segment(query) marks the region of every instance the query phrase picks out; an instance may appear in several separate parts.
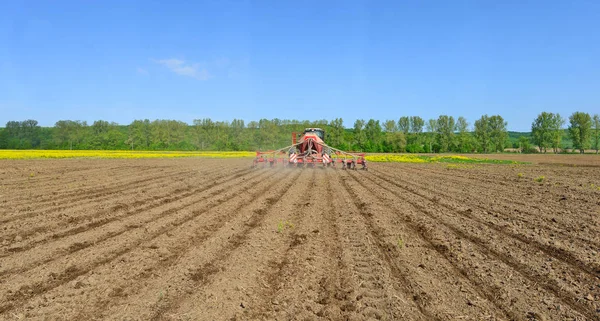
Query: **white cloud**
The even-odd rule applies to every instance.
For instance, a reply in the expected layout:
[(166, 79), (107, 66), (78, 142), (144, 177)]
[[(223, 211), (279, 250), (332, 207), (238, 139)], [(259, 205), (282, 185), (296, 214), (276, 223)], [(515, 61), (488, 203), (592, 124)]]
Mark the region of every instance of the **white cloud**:
[(207, 70), (197, 63), (188, 63), (183, 60), (172, 58), (171, 59), (151, 60), (166, 67), (173, 72), (179, 75), (184, 76), (191, 77), (200, 80), (207, 80), (212, 77)]

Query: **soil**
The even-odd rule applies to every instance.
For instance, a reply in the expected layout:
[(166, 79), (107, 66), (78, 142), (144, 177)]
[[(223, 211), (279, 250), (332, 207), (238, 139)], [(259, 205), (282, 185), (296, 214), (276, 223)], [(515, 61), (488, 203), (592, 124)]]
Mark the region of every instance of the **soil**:
[(370, 164), (369, 171), (313, 168), (295, 169), (250, 168), (251, 161), (240, 159), (97, 160), (93, 159), (0, 161), (0, 319), (55, 320), (600, 320), (600, 158), (585, 155), (573, 162), (571, 157), (537, 155), (532, 165)]

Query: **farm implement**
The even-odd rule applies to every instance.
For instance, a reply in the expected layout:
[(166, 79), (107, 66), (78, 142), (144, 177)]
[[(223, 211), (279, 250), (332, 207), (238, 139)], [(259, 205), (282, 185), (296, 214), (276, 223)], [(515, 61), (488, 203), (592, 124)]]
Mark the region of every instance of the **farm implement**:
[(332, 147), (324, 143), (325, 135), (325, 130), (318, 128), (306, 128), (302, 134), (292, 133), (292, 145), (275, 150), (269, 151), (257, 151), (256, 156), (253, 162), (253, 167), (257, 167), (262, 163), (263, 167), (269, 166), (274, 167), (278, 165), (290, 167), (315, 167), (319, 166), (336, 168), (336, 164), (340, 165), (342, 169), (352, 169), (356, 170), (359, 165), (362, 170), (367, 170), (367, 163), (364, 153), (356, 153), (346, 152)]

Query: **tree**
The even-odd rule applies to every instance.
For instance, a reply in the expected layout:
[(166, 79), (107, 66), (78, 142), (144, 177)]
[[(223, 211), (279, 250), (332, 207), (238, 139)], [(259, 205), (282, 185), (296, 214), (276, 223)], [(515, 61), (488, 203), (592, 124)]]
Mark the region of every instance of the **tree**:
[(384, 122), (384, 126), (383, 128), (384, 132), (389, 133), (394, 133), (398, 131), (398, 129), (399, 129), (394, 120), (387, 120)]
[(40, 127), (36, 120), (29, 119), (21, 122), (21, 129), (22, 135), (21, 135), (23, 142), (23, 148), (37, 148), (40, 144), (40, 140), (39, 136), (40, 132)]
[(111, 150), (112, 149), (121, 149), (126, 148), (127, 137), (126, 133), (120, 131), (118, 123), (101, 120), (96, 120), (89, 129), (90, 130), (91, 136), (88, 141), (88, 145), (93, 149)]
[(410, 119), (410, 130), (411, 134), (417, 135), (422, 133), (425, 122), (421, 117), (417, 116), (411, 116)]
[(592, 120), (590, 114), (583, 112), (574, 112), (569, 118), (570, 124), (569, 129), (569, 133), (573, 141), (573, 145), (574, 149), (579, 149), (582, 154), (584, 153), (585, 149), (589, 147), (591, 135)]
[(231, 140), (229, 144), (228, 149), (233, 150), (239, 150), (246, 149), (247, 143), (246, 137), (244, 134), (245, 124), (244, 120), (238, 119), (233, 119), (229, 126), (230, 130)]
[[(194, 131), (193, 129), (194, 137), (194, 144), (197, 149), (201, 150), (210, 149), (214, 141), (213, 135), (214, 131), (214, 122), (209, 118), (205, 118), (203, 119), (194, 119), (193, 121)], [(258, 128), (258, 122), (253, 122), (253, 128)]]
[(398, 122), (398, 129), (406, 135), (410, 132), (411, 127), (410, 118), (405, 116), (404, 116), (400, 118)]
[(406, 145), (406, 137), (402, 131), (399, 131), (397, 124), (394, 120), (386, 120), (384, 123), (384, 128), (385, 136), (384, 141), (385, 145), (384, 152), (404, 152)]
[[(169, 135), (169, 139), (168, 141), (170, 149), (185, 149), (181, 147), (183, 147), (184, 143), (186, 130), (188, 126), (188, 124), (182, 121), (172, 120), (167, 120), (167, 124)], [(228, 128), (228, 123), (225, 121), (225, 127)]]
[(71, 125), (72, 121), (70, 120), (60, 120), (55, 123), (55, 131), (54, 138), (56, 139), (56, 143), (60, 146), (62, 147), (64, 144), (68, 144), (70, 149), (72, 149), (72, 142), (70, 139), (70, 132), (72, 127)]
[(594, 129), (593, 140), (593, 147), (596, 151), (596, 154), (598, 154), (600, 147), (600, 116), (596, 113), (593, 117), (592, 128)]
[(89, 144), (94, 149), (107, 149), (108, 141), (108, 133), (110, 124), (108, 121), (100, 120), (96, 120), (91, 126), (90, 130), (92, 135)]
[(344, 140), (344, 134), (343, 119), (341, 118), (336, 118), (329, 123), (330, 131), (328, 136), (329, 136), (327, 143), (336, 148), (341, 148)]
[(532, 149), (530, 145), (530, 141), (528, 137), (524, 136), (520, 136), (519, 139), (520, 152), (523, 153), (530, 153)]
[(474, 126), (475, 136), (480, 149), (483, 153), (487, 153), (491, 144), (491, 141), (489, 125), (489, 116), (484, 114), (481, 118), (474, 122)]
[(496, 152), (500, 152), (504, 151), (505, 144), (508, 137), (507, 128), (507, 122), (499, 115), (496, 115), (489, 117), (488, 122), (489, 134), (490, 140)]
[(428, 134), (427, 137), (428, 148), (428, 152), (433, 152), (433, 143), (435, 140), (437, 129), (437, 124), (438, 124), (436, 119), (429, 119), (426, 125), (426, 129)]
[(364, 147), (364, 145), (366, 141), (366, 138), (364, 130), (363, 130), (365, 125), (365, 121), (361, 119), (357, 119), (354, 124), (354, 134), (355, 144), (361, 151)]
[(275, 149), (276, 132), (277, 128), (274, 122), (267, 119), (261, 119), (258, 124), (259, 126), (259, 138), (258, 140), (260, 148), (264, 150)]
[(551, 139), (551, 143), (554, 153), (558, 153), (560, 148), (563, 134), (563, 127), (565, 124), (565, 119), (560, 116), (561, 115), (557, 113), (552, 115), (550, 127), (552, 140)]
[(150, 148), (151, 142), (150, 121), (147, 119), (143, 120), (134, 120), (128, 127), (128, 145), (132, 145), (132, 149), (140, 149), (145, 150)]
[(440, 115), (437, 120), (437, 139), (438, 145), (440, 149), (439, 152), (445, 152), (449, 151), (453, 148), (454, 142), (455, 121), (453, 117), (445, 115)]
[(539, 148), (540, 152), (546, 153), (548, 147), (552, 146), (553, 138), (553, 124), (555, 117), (553, 113), (543, 112), (533, 121), (532, 126), (532, 133), (533, 141)]
[(372, 152), (381, 152), (382, 132), (382, 128), (380, 124), (379, 120), (369, 119), (364, 128), (365, 138), (366, 136), (366, 150)]
[(72, 150), (74, 143), (78, 149), (79, 148), (77, 145), (81, 143), (84, 139), (85, 134), (85, 130), (87, 127), (87, 122), (76, 120), (78, 121), (66, 120), (60, 120), (55, 123), (55, 132), (54, 137), (56, 142), (60, 147), (65, 148), (65, 146)]
[(21, 140), (20, 136), (21, 128), (21, 122), (17, 121), (8, 121), (4, 131), (6, 143), (7, 148), (11, 149), (15, 149), (22, 148)]
[(29, 119), (24, 121), (8, 121), (5, 129), (3, 132), (4, 145), (9, 148), (14, 149), (24, 149), (37, 148), (40, 146), (41, 140), (40, 135), (41, 129), (36, 120)]
[(423, 148), (421, 144), (422, 140), (421, 135), (422, 137), (423, 129), (425, 122), (420, 116), (415, 116), (409, 117), (410, 128), (409, 135), (406, 136), (407, 145), (406, 147), (407, 151), (412, 152), (422, 152)]
[(458, 134), (457, 137), (457, 145), (458, 151), (462, 153), (469, 152), (471, 148), (470, 143), (470, 135), (468, 131), (469, 124), (465, 118), (461, 116), (457, 119), (456, 124), (456, 130)]

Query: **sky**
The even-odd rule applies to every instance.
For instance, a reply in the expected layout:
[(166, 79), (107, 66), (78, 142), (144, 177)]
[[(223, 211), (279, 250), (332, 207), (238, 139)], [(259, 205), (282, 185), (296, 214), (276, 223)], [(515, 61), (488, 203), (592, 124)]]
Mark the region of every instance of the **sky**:
[(4, 1), (0, 2), (0, 127), (10, 120), (36, 119), (44, 127), (63, 119), (94, 121), (99, 119), (128, 124), (135, 119), (174, 119), (192, 123), (193, 119), (210, 118), (214, 120), (305, 119), (309, 120), (343, 118), (345, 126), (351, 127), (356, 119), (396, 120), (402, 116), (418, 115), (425, 119), (436, 118), (441, 114), (466, 117), (471, 124), (483, 114), (503, 116), (512, 131), (529, 131), (533, 120), (542, 111), (557, 112), (567, 118), (574, 110), (600, 114), (600, 1), (443, 0), (369, 1), (97, 1)]

